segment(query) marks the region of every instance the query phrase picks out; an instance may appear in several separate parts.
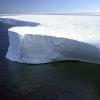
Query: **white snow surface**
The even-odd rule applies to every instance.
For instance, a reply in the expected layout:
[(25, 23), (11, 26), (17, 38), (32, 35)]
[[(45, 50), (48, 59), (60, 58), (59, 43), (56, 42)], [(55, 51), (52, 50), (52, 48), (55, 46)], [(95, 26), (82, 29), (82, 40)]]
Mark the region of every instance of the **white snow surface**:
[[(2, 19), (4, 23), (6, 23), (14, 25), (16, 27), (13, 27), (8, 30), (9, 38), (9, 43), (10, 43), (7, 54), (6, 53), (6, 58), (12, 61), (17, 61), (17, 62), (33, 64), (46, 63), (55, 61), (70, 60), (77, 60), (87, 62), (95, 63), (100, 64), (100, 16), (94, 16), (74, 15), (21, 15), (19, 16), (3, 16)], [(20, 27), (19, 23), (16, 21), (20, 21), (22, 23)], [(27, 23), (27, 27), (26, 25)]]

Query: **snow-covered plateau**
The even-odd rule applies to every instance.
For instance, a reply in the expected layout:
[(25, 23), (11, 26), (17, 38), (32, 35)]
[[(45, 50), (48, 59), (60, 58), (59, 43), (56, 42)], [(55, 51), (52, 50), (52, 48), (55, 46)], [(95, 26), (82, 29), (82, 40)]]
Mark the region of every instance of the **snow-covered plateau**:
[(78, 15), (17, 15), (15, 16), (2, 16), (1, 18), (3, 23), (5, 23), (9, 24), (13, 26), (12, 28), (8, 29), (9, 39), (9, 47), (6, 56), (6, 58), (12, 61), (14, 61), (24, 63), (34, 64), (45, 63), (56, 61), (69, 60), (77, 60), (87, 62), (95, 63), (100, 64), (100, 16), (96, 16), (90, 15), (92, 16)]

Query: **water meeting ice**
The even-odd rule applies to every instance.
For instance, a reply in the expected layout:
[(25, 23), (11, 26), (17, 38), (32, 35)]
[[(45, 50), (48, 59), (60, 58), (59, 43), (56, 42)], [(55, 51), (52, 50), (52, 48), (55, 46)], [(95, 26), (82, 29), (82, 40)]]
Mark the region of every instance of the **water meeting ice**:
[[(10, 24), (13, 22), (14, 27), (8, 29), (9, 41), (9, 47), (6, 56), (6, 58), (12, 61), (14, 61), (24, 63), (34, 64), (47, 63), (56, 61), (71, 60), (77, 60), (87, 62), (96, 63), (100, 64), (100, 20), (100, 16), (87, 16), (65, 15), (35, 15), (31, 16), (16, 16), (12, 18), (9, 15), (7, 18), (2, 18), (5, 23), (9, 22)], [(19, 18), (21, 22), (23, 23), (19, 24), (15, 21), (19, 21)], [(12, 19), (14, 20), (12, 22), (11, 18)]]

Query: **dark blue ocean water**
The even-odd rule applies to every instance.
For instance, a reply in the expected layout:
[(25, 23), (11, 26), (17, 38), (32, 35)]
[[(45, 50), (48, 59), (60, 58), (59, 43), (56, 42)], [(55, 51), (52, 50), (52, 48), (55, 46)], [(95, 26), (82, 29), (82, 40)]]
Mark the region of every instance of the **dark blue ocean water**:
[(74, 61), (69, 61), (57, 62), (46, 64), (35, 65), (23, 64), (18, 63), (9, 61), (6, 59), (5, 58), (5, 54), (6, 54), (9, 43), (8, 38), (7, 27), (8, 29), (9, 25), (5, 25), (1, 23), (0, 24), (0, 100), (100, 100), (100, 65), (89, 63)]

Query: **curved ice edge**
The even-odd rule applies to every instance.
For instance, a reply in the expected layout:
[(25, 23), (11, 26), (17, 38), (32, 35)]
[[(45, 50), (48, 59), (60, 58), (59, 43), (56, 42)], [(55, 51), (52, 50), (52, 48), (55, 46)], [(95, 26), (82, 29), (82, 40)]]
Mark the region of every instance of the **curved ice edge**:
[(2, 23), (7, 24), (11, 27), (9, 28), (17, 26), (26, 26), (35, 27), (39, 25), (40, 25), (40, 23), (34, 22), (25, 21), (13, 19), (7, 18), (0, 18), (0, 21), (1, 19)]
[[(33, 64), (37, 64), (48, 63), (56, 61), (74, 60), (76, 60), (80, 61), (93, 63), (100, 64), (100, 50), (96, 47), (93, 45), (86, 43), (70, 39), (66, 38), (59, 38), (50, 36), (38, 35), (32, 36), (30, 33), (28, 36), (34, 39), (38, 39), (40, 40), (41, 38), (44, 39), (47, 44), (48, 47), (48, 42), (51, 46), (47, 49), (51, 52), (50, 53), (46, 53), (47, 48), (41, 47), (41, 44), (37, 44), (42, 48), (43, 48), (44, 52), (42, 51), (39, 52), (40, 55), (41, 53), (41, 56), (37, 55), (37, 57), (35, 56), (34, 58), (34, 52), (32, 58), (22, 57), (21, 58), (22, 54), (20, 54), (24, 51), (20, 52), (19, 57), (17, 56), (19, 55), (14, 54), (8, 50), (7, 55), (6, 53), (6, 58), (9, 60), (22, 63)], [(37, 58), (40, 57), (39, 59)], [(37, 45), (36, 43), (35, 45)], [(36, 53), (38, 54), (38, 52)]]

